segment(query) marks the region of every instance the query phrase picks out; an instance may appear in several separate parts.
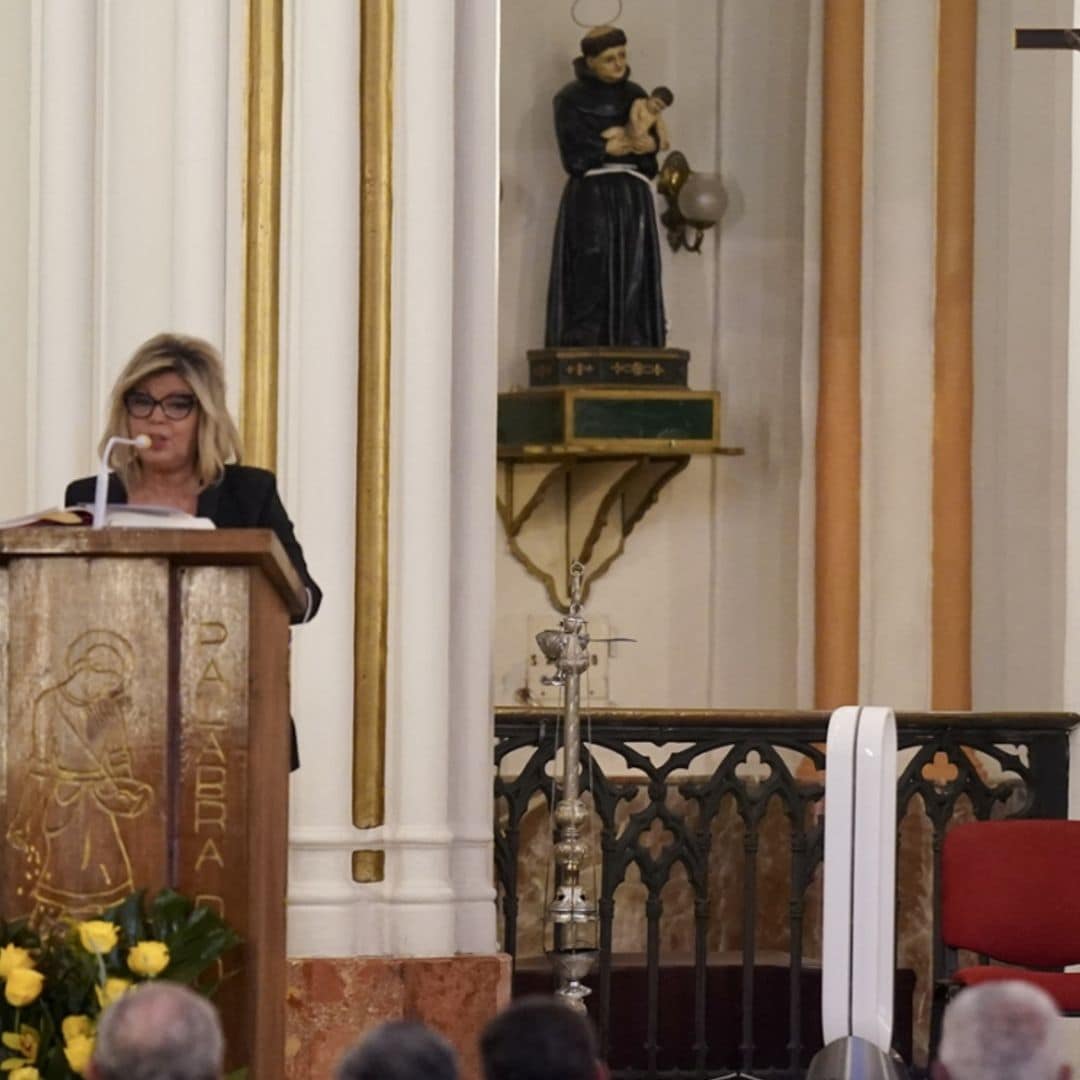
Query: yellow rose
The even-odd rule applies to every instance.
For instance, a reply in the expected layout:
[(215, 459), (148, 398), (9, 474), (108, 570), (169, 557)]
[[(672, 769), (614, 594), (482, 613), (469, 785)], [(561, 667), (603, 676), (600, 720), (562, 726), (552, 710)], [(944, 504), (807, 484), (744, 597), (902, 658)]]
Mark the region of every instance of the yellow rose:
[(64, 1050), (64, 1055), (71, 1070), (80, 1076), (84, 1076), (94, 1048), (94, 1039), (87, 1035), (80, 1034), (67, 1041)]
[(64, 1018), (61, 1023), (61, 1030), (64, 1042), (67, 1043), (79, 1036), (89, 1037), (93, 1035), (93, 1024), (88, 1016), (81, 1014), (77, 1015), (70, 1015)]
[(40, 1080), (40, 1074), (36, 1067), (30, 1066), (23, 1066), (13, 1070), (9, 1074), (9, 1080)]
[(44, 977), (41, 973), (29, 968), (21, 968), (14, 971), (8, 976), (6, 981), (4, 995), (9, 1004), (17, 1008), (30, 1004), (37, 999), (41, 992), (44, 982)]
[(0, 949), (0, 979), (6, 979), (13, 971), (23, 969), (32, 968), (34, 963), (28, 950), (14, 945), (9, 944)]
[(0, 1037), (3, 1046), (18, 1053), (19, 1057), (6, 1059), (0, 1063), (0, 1070), (7, 1071), (25, 1065), (29, 1065), (36, 1061), (40, 1044), (40, 1035), (38, 1031), (28, 1025), (22, 1024), (18, 1033), (12, 1032), (4, 1032)]
[(156, 941), (140, 941), (128, 951), (127, 962), (129, 969), (137, 975), (152, 978), (157, 975), (167, 967), (170, 959), (168, 948), (164, 943)]
[(104, 954), (110, 951), (117, 945), (118, 939), (117, 926), (111, 922), (99, 920), (81, 922), (77, 924), (78, 935), (82, 946), (87, 952), (98, 954)]
[(115, 977), (108, 977), (103, 987), (98, 985), (95, 989), (99, 1004), (103, 1009), (123, 997), (131, 986), (131, 980)]

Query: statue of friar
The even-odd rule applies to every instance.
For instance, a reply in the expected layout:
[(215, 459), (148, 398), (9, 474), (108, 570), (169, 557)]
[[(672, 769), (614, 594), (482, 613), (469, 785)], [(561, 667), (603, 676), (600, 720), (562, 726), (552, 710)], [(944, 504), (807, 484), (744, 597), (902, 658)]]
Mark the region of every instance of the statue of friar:
[(561, 160), (569, 176), (561, 201), (555, 234), (547, 304), (546, 347), (574, 346), (664, 347), (666, 330), (661, 284), (661, 261), (651, 181), (658, 171), (657, 150), (667, 148), (668, 137), (660, 112), (674, 100), (667, 87), (658, 87), (650, 93), (629, 79), (626, 35), (619, 27), (601, 26), (589, 30), (581, 41), (582, 54), (574, 60), (575, 79), (560, 90), (554, 98), (554, 120)]

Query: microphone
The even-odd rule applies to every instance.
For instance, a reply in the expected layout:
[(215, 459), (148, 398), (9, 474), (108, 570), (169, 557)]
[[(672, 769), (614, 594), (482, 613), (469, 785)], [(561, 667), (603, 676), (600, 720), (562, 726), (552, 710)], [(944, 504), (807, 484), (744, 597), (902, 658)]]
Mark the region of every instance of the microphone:
[(152, 439), (144, 433), (134, 438), (129, 438), (118, 436), (111, 437), (107, 442), (101, 458), (99, 469), (96, 480), (92, 528), (101, 529), (105, 525), (108, 484), (109, 460), (115, 445), (128, 445), (143, 449), (150, 448)]

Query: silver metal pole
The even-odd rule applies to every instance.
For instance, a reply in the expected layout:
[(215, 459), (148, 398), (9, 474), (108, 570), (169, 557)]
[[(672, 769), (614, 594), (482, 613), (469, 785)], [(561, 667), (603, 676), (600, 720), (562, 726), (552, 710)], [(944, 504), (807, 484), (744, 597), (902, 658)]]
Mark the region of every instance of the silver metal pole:
[(546, 658), (555, 665), (555, 675), (544, 677), (544, 683), (563, 687), (564, 719), (563, 749), (564, 755), (561, 795), (555, 807), (555, 892), (547, 910), (553, 932), (553, 947), (549, 955), (558, 980), (557, 996), (579, 1011), (585, 1012), (584, 999), (591, 991), (580, 982), (590, 971), (597, 957), (597, 907), (581, 883), (581, 871), (589, 850), (582, 834), (589, 814), (580, 794), (581, 731), (580, 726), (580, 676), (589, 666), (587, 623), (582, 614), (581, 590), (584, 567), (576, 561), (570, 568), (571, 598), (570, 611), (561, 621), (559, 630), (542, 631), (536, 639)]

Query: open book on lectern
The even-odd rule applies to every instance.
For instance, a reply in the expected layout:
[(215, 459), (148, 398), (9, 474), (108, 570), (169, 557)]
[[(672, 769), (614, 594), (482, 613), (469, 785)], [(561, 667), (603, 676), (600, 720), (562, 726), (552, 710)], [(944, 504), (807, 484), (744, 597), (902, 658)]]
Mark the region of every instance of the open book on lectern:
[[(215, 525), (209, 518), (196, 516), (170, 507), (150, 505), (133, 505), (119, 503), (106, 505), (105, 527), (192, 529), (214, 529)], [(0, 529), (43, 526), (90, 526), (93, 522), (93, 506), (89, 504), (78, 504), (70, 507), (48, 509), (0, 522)]]

